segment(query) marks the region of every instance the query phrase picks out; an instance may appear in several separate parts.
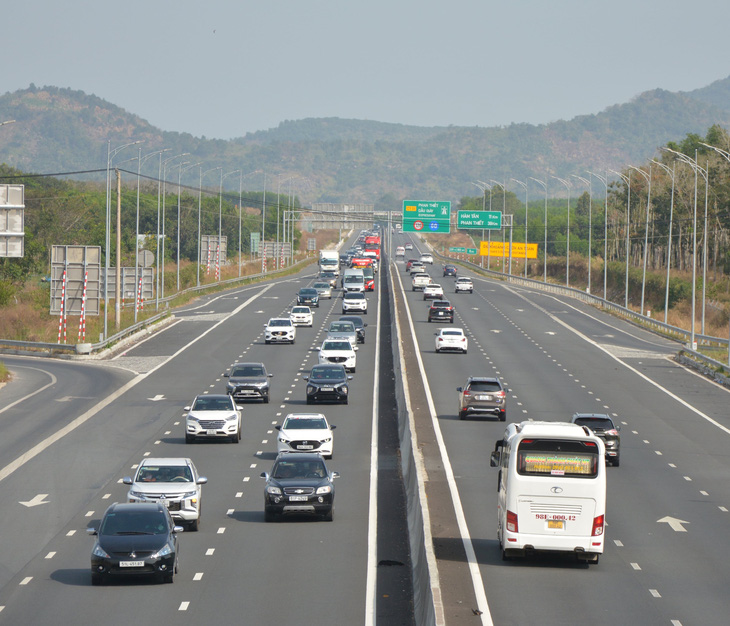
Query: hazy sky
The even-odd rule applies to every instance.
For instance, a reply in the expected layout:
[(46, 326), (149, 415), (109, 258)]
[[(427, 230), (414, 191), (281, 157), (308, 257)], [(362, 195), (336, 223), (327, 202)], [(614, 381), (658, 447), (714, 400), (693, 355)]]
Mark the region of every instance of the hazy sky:
[(491, 126), (525, 122), (536, 124), (597, 112), (656, 87), (676, 92), (693, 90), (730, 75), (730, 0), (399, 0), (205, 0), (127, 0), (121, 3), (98, 0), (18, 0), (3, 3), (0, 93), (44, 84), (75, 89), (106, 99), (162, 129), (226, 139), (277, 126), (281, 121), (315, 117), (341, 117), (427, 126)]

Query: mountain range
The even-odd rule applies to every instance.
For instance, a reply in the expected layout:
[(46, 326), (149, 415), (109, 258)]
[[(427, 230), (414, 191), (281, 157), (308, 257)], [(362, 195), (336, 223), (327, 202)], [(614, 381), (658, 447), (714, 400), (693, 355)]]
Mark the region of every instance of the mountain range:
[[(143, 155), (168, 147), (170, 155), (189, 153), (188, 162), (202, 161), (207, 169), (223, 166), (223, 171), (241, 170), (246, 175), (244, 188), (262, 190), (266, 173), (266, 191), (288, 191), (290, 184), (303, 202), (373, 203), (378, 208), (399, 208), (404, 197), (458, 201), (463, 196), (479, 196), (473, 181), (560, 177), (642, 164), (669, 141), (680, 141), (689, 133), (703, 134), (714, 124), (730, 128), (730, 76), (695, 91), (671, 92), (660, 89), (644, 92), (628, 102), (610, 106), (599, 113), (541, 125), (518, 124), (496, 127), (424, 127), (337, 118), (312, 118), (281, 122), (278, 127), (229, 140), (212, 139), (158, 129), (143, 119), (96, 96), (65, 88), (34, 86), (0, 96), (0, 120), (17, 120), (0, 131), (0, 161), (25, 172), (46, 173), (77, 172), (107, 168), (107, 148), (143, 139)], [(137, 153), (130, 148), (116, 157), (115, 164), (136, 172), (136, 163), (123, 163)], [(182, 180), (197, 187), (199, 170), (193, 168)], [(143, 172), (156, 177), (157, 168), (148, 162)], [(228, 190), (236, 186), (237, 175), (226, 180)], [(216, 188), (216, 176), (205, 178), (205, 184)], [(167, 180), (175, 180), (174, 171), (166, 173)]]

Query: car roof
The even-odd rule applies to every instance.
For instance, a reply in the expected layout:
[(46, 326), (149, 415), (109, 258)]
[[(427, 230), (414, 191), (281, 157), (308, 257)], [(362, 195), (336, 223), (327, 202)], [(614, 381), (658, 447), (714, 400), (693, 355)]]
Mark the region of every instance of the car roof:
[(145, 458), (139, 463), (139, 467), (152, 465), (157, 466), (169, 466), (192, 465), (194, 464), (190, 458), (180, 457), (156, 457), (154, 458)]
[(467, 382), (500, 382), (499, 378), (495, 377), (471, 376), (473, 377), (469, 377)]
[(136, 502), (132, 503), (126, 502), (113, 502), (106, 510), (104, 514), (106, 516), (107, 514), (112, 512), (116, 514), (123, 513), (135, 513), (156, 510), (166, 512), (166, 508), (161, 502)]
[(290, 413), (285, 416), (285, 419), (292, 419), (313, 418), (326, 418), (324, 414), (320, 413)]
[(445, 333), (450, 333), (455, 331), (462, 334), (465, 334), (463, 329), (458, 327), (454, 328), (450, 327), (446, 328), (441, 328), (438, 330), (442, 333), (447, 332)]
[(573, 416), (573, 422), (577, 419), (608, 419), (613, 421), (611, 417), (607, 414), (603, 413), (575, 413)]
[(346, 375), (345, 368), (343, 365), (330, 363), (328, 364), (318, 364), (313, 366), (311, 371), (314, 372), (315, 370), (319, 371), (336, 370), (340, 372), (344, 375)]
[(319, 460), (323, 461), (323, 457), (320, 453), (312, 452), (284, 452), (278, 454), (276, 461), (284, 457), (288, 461), (308, 461)]
[(196, 400), (201, 397), (210, 398), (218, 400), (223, 399), (230, 399), (230, 396), (227, 394), (199, 394), (196, 396)]

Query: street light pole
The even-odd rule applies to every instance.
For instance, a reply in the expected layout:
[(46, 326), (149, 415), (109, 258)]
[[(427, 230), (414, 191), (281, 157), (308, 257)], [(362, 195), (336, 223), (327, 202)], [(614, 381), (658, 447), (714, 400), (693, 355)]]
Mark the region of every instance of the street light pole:
[(652, 158), (652, 162), (664, 170), (670, 178), (672, 182), (670, 205), (670, 211), (669, 228), (667, 250), (667, 262), (665, 286), (665, 294), (664, 323), (666, 324), (668, 320), (669, 294), (671, 257), (672, 246), (673, 212), (675, 189), (675, 174), (676, 160), (671, 169), (664, 164)]
[[(222, 248), (222, 190), (223, 180), (228, 177), (237, 173), (240, 175), (241, 169), (234, 170), (225, 174), (224, 175), (221, 168), (221, 173), (219, 197), (219, 232), (218, 255), (219, 272), (218, 279), (220, 281), (222, 276), (220, 268), (220, 264)], [(227, 253), (228, 249), (228, 245), (226, 248), (226, 263), (228, 260)]]
[(527, 253), (528, 237), (527, 233), (528, 225), (528, 188), (526, 183), (513, 178), (510, 180), (520, 185), (524, 189), (525, 193), (525, 223), (524, 246), (524, 277), (527, 278)]
[(589, 213), (588, 236), (588, 269), (587, 292), (591, 294), (591, 276), (592, 254), (592, 189), (590, 180), (572, 173), (571, 176), (587, 185), (589, 193)]
[(566, 286), (569, 287), (569, 271), (570, 233), (570, 194), (571, 186), (568, 180), (554, 176), (551, 176), (560, 182), (566, 187), (568, 195), (567, 225), (566, 238)]
[(180, 290), (180, 257), (181, 235), (181, 217), (180, 213), (181, 189), (181, 174), (186, 171), (193, 168), (193, 167), (200, 166), (202, 162), (189, 165), (183, 169), (181, 167), (189, 162), (182, 162), (178, 164), (179, 169), (178, 176), (178, 190), (177, 225), (177, 264), (176, 287), (178, 293)]
[[(502, 244), (503, 248), (502, 259), (502, 273), (505, 273), (504, 261), (505, 257), (505, 226), (504, 221), (506, 210), (506, 188), (505, 184), (492, 179), (490, 179), (490, 182), (501, 187), (503, 191), (503, 206), (502, 217), (503, 221), (502, 226)], [(511, 246), (510, 249), (510, 254), (509, 258), (510, 266), (510, 275), (511, 273)]]
[(620, 177), (623, 182), (627, 185), (627, 199), (626, 222), (626, 244), (625, 295), (625, 302), (624, 307), (628, 309), (629, 279), (629, 269), (630, 247), (630, 203), (631, 185), (630, 170), (628, 176), (614, 170), (608, 170)]
[[(488, 188), (491, 196), (491, 185), (479, 181), (477, 182), (472, 182), (473, 185), (478, 187), (482, 191), (483, 199), (483, 212), (486, 211), (486, 193)], [(480, 254), (480, 262), (482, 269), (484, 266), (484, 256)], [(481, 241), (485, 240), (484, 239), (485, 230), (482, 228), (482, 234)]]
[(545, 195), (544, 202), (544, 253), (543, 251), (544, 261), (543, 282), (547, 283), (547, 243), (548, 221), (548, 199), (547, 180), (544, 181), (531, 177), (529, 178), (543, 187)]
[(648, 233), (649, 215), (651, 207), (651, 164), (649, 167), (649, 172), (648, 174), (641, 169), (630, 165), (629, 168), (634, 170), (641, 174), (643, 178), (647, 181), (648, 187), (645, 226), (645, 235), (643, 261), (642, 282), (642, 289), (640, 315), (644, 316), (645, 286), (648, 249)]
[[(489, 208), (490, 214), (492, 211), (492, 190), (493, 186), (489, 184), (479, 180), (478, 182), (486, 186), (489, 190)], [(488, 250), (491, 251), (491, 234), (492, 230), (490, 228), (487, 232), (488, 240)], [(490, 270), (490, 256), (488, 253), (487, 258), (487, 269)], [(484, 237), (484, 231), (482, 234), (482, 240)], [(483, 267), (483, 256), (481, 266)]]
[(589, 174), (595, 177), (604, 184), (606, 193), (605, 198), (604, 221), (604, 246), (603, 263), (604, 267), (603, 296), (604, 301), (607, 296), (607, 222), (608, 214), (607, 216), (608, 206), (608, 181), (607, 172), (605, 177), (602, 176), (593, 172), (589, 172)]

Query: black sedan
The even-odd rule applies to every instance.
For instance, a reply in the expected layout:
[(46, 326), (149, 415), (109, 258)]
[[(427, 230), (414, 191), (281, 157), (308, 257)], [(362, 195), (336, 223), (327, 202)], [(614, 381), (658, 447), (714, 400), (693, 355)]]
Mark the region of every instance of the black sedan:
[(340, 475), (336, 472), (330, 472), (320, 454), (316, 453), (282, 453), (277, 458), (270, 473), (262, 473), (261, 476), (266, 480), (264, 509), (266, 522), (273, 522), (279, 515), (292, 514), (311, 514), (319, 516), (327, 521), (332, 521), (334, 513), (334, 487), (333, 480)]
[(457, 276), (457, 270), (456, 266), (449, 264), (443, 266), (443, 275), (444, 277), (448, 276), (455, 277)]
[(176, 534), (183, 531), (182, 526), (175, 526), (168, 510), (160, 503), (151, 503), (114, 503), (106, 510), (98, 528), (88, 528), (86, 532), (97, 537), (91, 555), (91, 580), (93, 585), (98, 585), (112, 577), (134, 575), (150, 575), (162, 582), (172, 583), (178, 568), (178, 542)]
[(224, 377), (228, 378), (227, 387), (228, 394), (232, 396), (234, 400), (237, 404), (243, 400), (256, 399), (260, 399), (265, 403), (269, 403), (270, 391), (270, 384), (269, 379), (274, 375), (267, 373), (264, 363), (236, 363), (231, 367), (231, 371), (224, 374)]
[(364, 344), (365, 342), (365, 330), (364, 330), (367, 325), (360, 316), (341, 316), (338, 321), (347, 321), (352, 322), (355, 328), (357, 335), (357, 342)]
[(609, 415), (605, 414), (583, 413), (575, 413), (572, 418), (572, 422), (581, 426), (585, 426), (592, 430), (598, 437), (602, 439), (605, 445), (605, 454), (607, 463), (617, 466), (620, 466), (620, 425), (616, 424)]
[(297, 305), (306, 305), (310, 306), (319, 307), (319, 292), (314, 288), (301, 288), (297, 295)]
[(313, 366), (309, 376), (303, 376), (304, 380), (307, 381), (306, 394), (306, 400), (307, 404), (311, 404), (322, 401), (333, 401), (348, 404), (349, 400), (349, 387), (348, 382), (353, 377), (347, 374), (344, 366), (340, 364), (321, 364)]
[(448, 321), (453, 324), (454, 322), (454, 308), (448, 300), (433, 300), (428, 310), (428, 322), (437, 321)]

